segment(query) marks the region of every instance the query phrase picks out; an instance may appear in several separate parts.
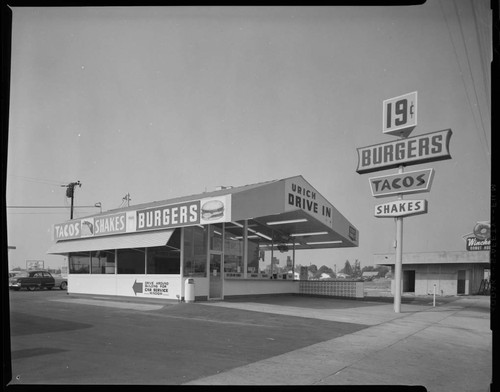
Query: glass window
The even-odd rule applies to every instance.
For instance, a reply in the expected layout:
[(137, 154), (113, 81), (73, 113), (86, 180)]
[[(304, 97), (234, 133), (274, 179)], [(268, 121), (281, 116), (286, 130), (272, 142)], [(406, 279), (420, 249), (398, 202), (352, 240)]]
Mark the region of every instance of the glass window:
[(222, 252), (223, 248), (222, 249), (223, 241), (223, 229), (222, 224), (214, 224), (216, 225), (211, 225), (209, 226), (210, 230), (210, 250), (214, 251), (218, 251)]
[(159, 247), (147, 248), (147, 274), (180, 274), (180, 251), (176, 250), (172, 250), (165, 246)]
[(252, 240), (248, 239), (247, 265), (247, 273), (259, 273), (259, 261), (261, 254), (259, 244), (260, 243), (259, 239)]
[(91, 274), (115, 274), (115, 249), (111, 250), (107, 250), (95, 251), (91, 253)]
[[(226, 228), (224, 246), (224, 272), (232, 274), (228, 276), (235, 277), (244, 276), (243, 250), (244, 243), (243, 236), (243, 231), (242, 227), (231, 223), (227, 223)], [(231, 275), (233, 274), (242, 274), (240, 275)], [(213, 230), (217, 231), (219, 230), (215, 229)]]
[(184, 276), (191, 276), (206, 277), (207, 257), (208, 231), (206, 227), (193, 226), (184, 228)]
[(138, 249), (117, 249), (117, 274), (145, 274), (145, 248)]
[(76, 253), (69, 253), (69, 273), (76, 274), (88, 274), (90, 271), (90, 252), (80, 252)]
[(227, 272), (243, 273), (244, 266), (243, 265), (243, 240), (227, 238), (225, 242), (224, 263), (224, 271)]

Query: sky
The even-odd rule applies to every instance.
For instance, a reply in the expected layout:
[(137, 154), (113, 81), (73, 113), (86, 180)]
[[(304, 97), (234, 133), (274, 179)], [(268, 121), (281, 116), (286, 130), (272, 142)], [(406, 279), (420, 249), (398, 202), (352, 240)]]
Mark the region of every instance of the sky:
[[(301, 175), (359, 230), (359, 247), (297, 252), (297, 263), (336, 266), (359, 259), (361, 267), (373, 265), (373, 254), (394, 252), (395, 219), (374, 217), (374, 206), (397, 198), (375, 199), (371, 194), (368, 177), (397, 173), (397, 168), (366, 174), (357, 174), (357, 148), (397, 139), (382, 132), (382, 103), (386, 99), (418, 91), (418, 123), (411, 136), (451, 128), (450, 160), (408, 166), (405, 170), (436, 169), (431, 191), (404, 198), (428, 200), (428, 213), (404, 218), (403, 252), (465, 251), (464, 235), (471, 233), (476, 222), (490, 219), (491, 149), (491, 105), (490, 101), (491, 19), (488, 1), (433, 0), (418, 6), (330, 7), (13, 7), (12, 12), (12, 50), (6, 198), (8, 245), (17, 247), (9, 251), (9, 268), (26, 267), (26, 260), (44, 260), (46, 269), (62, 266), (64, 257), (45, 253), (52, 244), (51, 226), (69, 219), (70, 209), (63, 185), (80, 180), (82, 186), (75, 189), (75, 218), (100, 212), (94, 205), (100, 201), (103, 212), (120, 207), (129, 193), (132, 205), (215, 190), (217, 186), (239, 186)], [(67, 208), (24, 208), (54, 206)]]

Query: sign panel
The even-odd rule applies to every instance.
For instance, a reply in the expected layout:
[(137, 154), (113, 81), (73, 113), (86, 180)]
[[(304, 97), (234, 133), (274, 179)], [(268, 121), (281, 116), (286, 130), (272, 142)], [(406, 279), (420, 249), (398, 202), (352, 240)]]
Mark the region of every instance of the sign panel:
[(434, 168), (422, 170), (369, 178), (372, 194), (375, 197), (381, 197), (399, 194), (408, 194), (431, 191), (430, 190), (434, 174)]
[(301, 209), (316, 219), (334, 230), (345, 238), (357, 245), (359, 236), (358, 230), (353, 226), (349, 222), (333, 205), (302, 178), (293, 178), (285, 180), (285, 212)]
[(200, 223), (200, 201), (192, 201), (178, 204), (155, 207), (136, 211), (136, 217), (137, 225), (136, 230), (141, 231), (157, 229), (164, 229), (179, 226), (184, 226), (198, 224)]
[(179, 298), (181, 291), (181, 280), (179, 275), (164, 275), (154, 276), (148, 275), (148, 276), (123, 279), (117, 280), (117, 295), (130, 295), (132, 294), (137, 297), (162, 298), (167, 298), (172, 299)]
[(81, 220), (72, 220), (74, 221), (67, 222), (60, 224), (55, 224), (53, 232), (54, 234), (54, 238), (56, 241), (61, 240), (80, 238), (81, 236)]
[(26, 270), (31, 270), (44, 269), (44, 260), (26, 260)]
[(406, 216), (422, 214), (427, 213), (427, 200), (398, 200), (374, 206), (375, 208), (375, 217), (402, 217)]
[(478, 251), (491, 250), (491, 226), (489, 221), (484, 221), (482, 222), (477, 222), (474, 227), (473, 232), (468, 235), (464, 236), (466, 243), (466, 251)]
[(100, 216), (78, 219), (59, 224), (55, 224), (53, 228), (53, 236), (55, 241), (137, 232), (139, 231), (156, 230), (187, 226), (197, 224), (210, 224), (222, 222), (227, 222), (231, 220), (231, 195), (223, 195), (218, 197), (207, 198), (179, 203), (152, 207), (140, 210), (135, 210)]
[(360, 174), (391, 168), (395, 168), (401, 165), (409, 165), (441, 160), (450, 159), (449, 143), (452, 133), (451, 129), (447, 129), (401, 140), (364, 147), (357, 149), (358, 155), (358, 166), (356, 171)]
[(407, 137), (417, 125), (417, 92), (413, 92), (383, 101), (383, 134), (390, 134), (396, 136)]
[(469, 251), (478, 251), (491, 250), (491, 240), (489, 239), (478, 239), (476, 236), (466, 237), (466, 250)]
[(286, 198), (285, 211), (291, 211), (298, 208), (303, 210), (328, 226), (332, 228), (334, 207), (321, 195), (304, 180), (297, 178), (286, 180), (285, 185)]

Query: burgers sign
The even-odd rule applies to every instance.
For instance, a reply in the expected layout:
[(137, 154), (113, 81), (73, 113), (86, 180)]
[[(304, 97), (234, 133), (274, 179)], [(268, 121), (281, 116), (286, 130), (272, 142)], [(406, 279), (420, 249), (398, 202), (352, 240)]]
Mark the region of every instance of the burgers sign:
[(165, 205), (137, 211), (137, 231), (141, 231), (168, 228), (179, 227), (197, 224), (208, 224), (229, 221), (231, 217), (230, 195), (220, 197), (189, 201), (179, 204)]
[(231, 194), (216, 197), (187, 201), (180, 203), (163, 205), (95, 218), (84, 218), (54, 225), (53, 230), (55, 241), (86, 237), (90, 237), (155, 230), (159, 230), (200, 224), (201, 225), (231, 221)]

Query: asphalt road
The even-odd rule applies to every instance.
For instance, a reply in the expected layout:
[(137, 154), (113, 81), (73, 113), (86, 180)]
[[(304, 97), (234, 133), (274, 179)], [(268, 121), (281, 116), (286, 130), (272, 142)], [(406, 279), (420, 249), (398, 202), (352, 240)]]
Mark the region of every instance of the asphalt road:
[(10, 313), (12, 384), (101, 384), (177, 385), (225, 371), (364, 329), (366, 325), (258, 312), (205, 305), (201, 303), (181, 303), (139, 302), (68, 295), (65, 291), (43, 291), (10, 291)]

